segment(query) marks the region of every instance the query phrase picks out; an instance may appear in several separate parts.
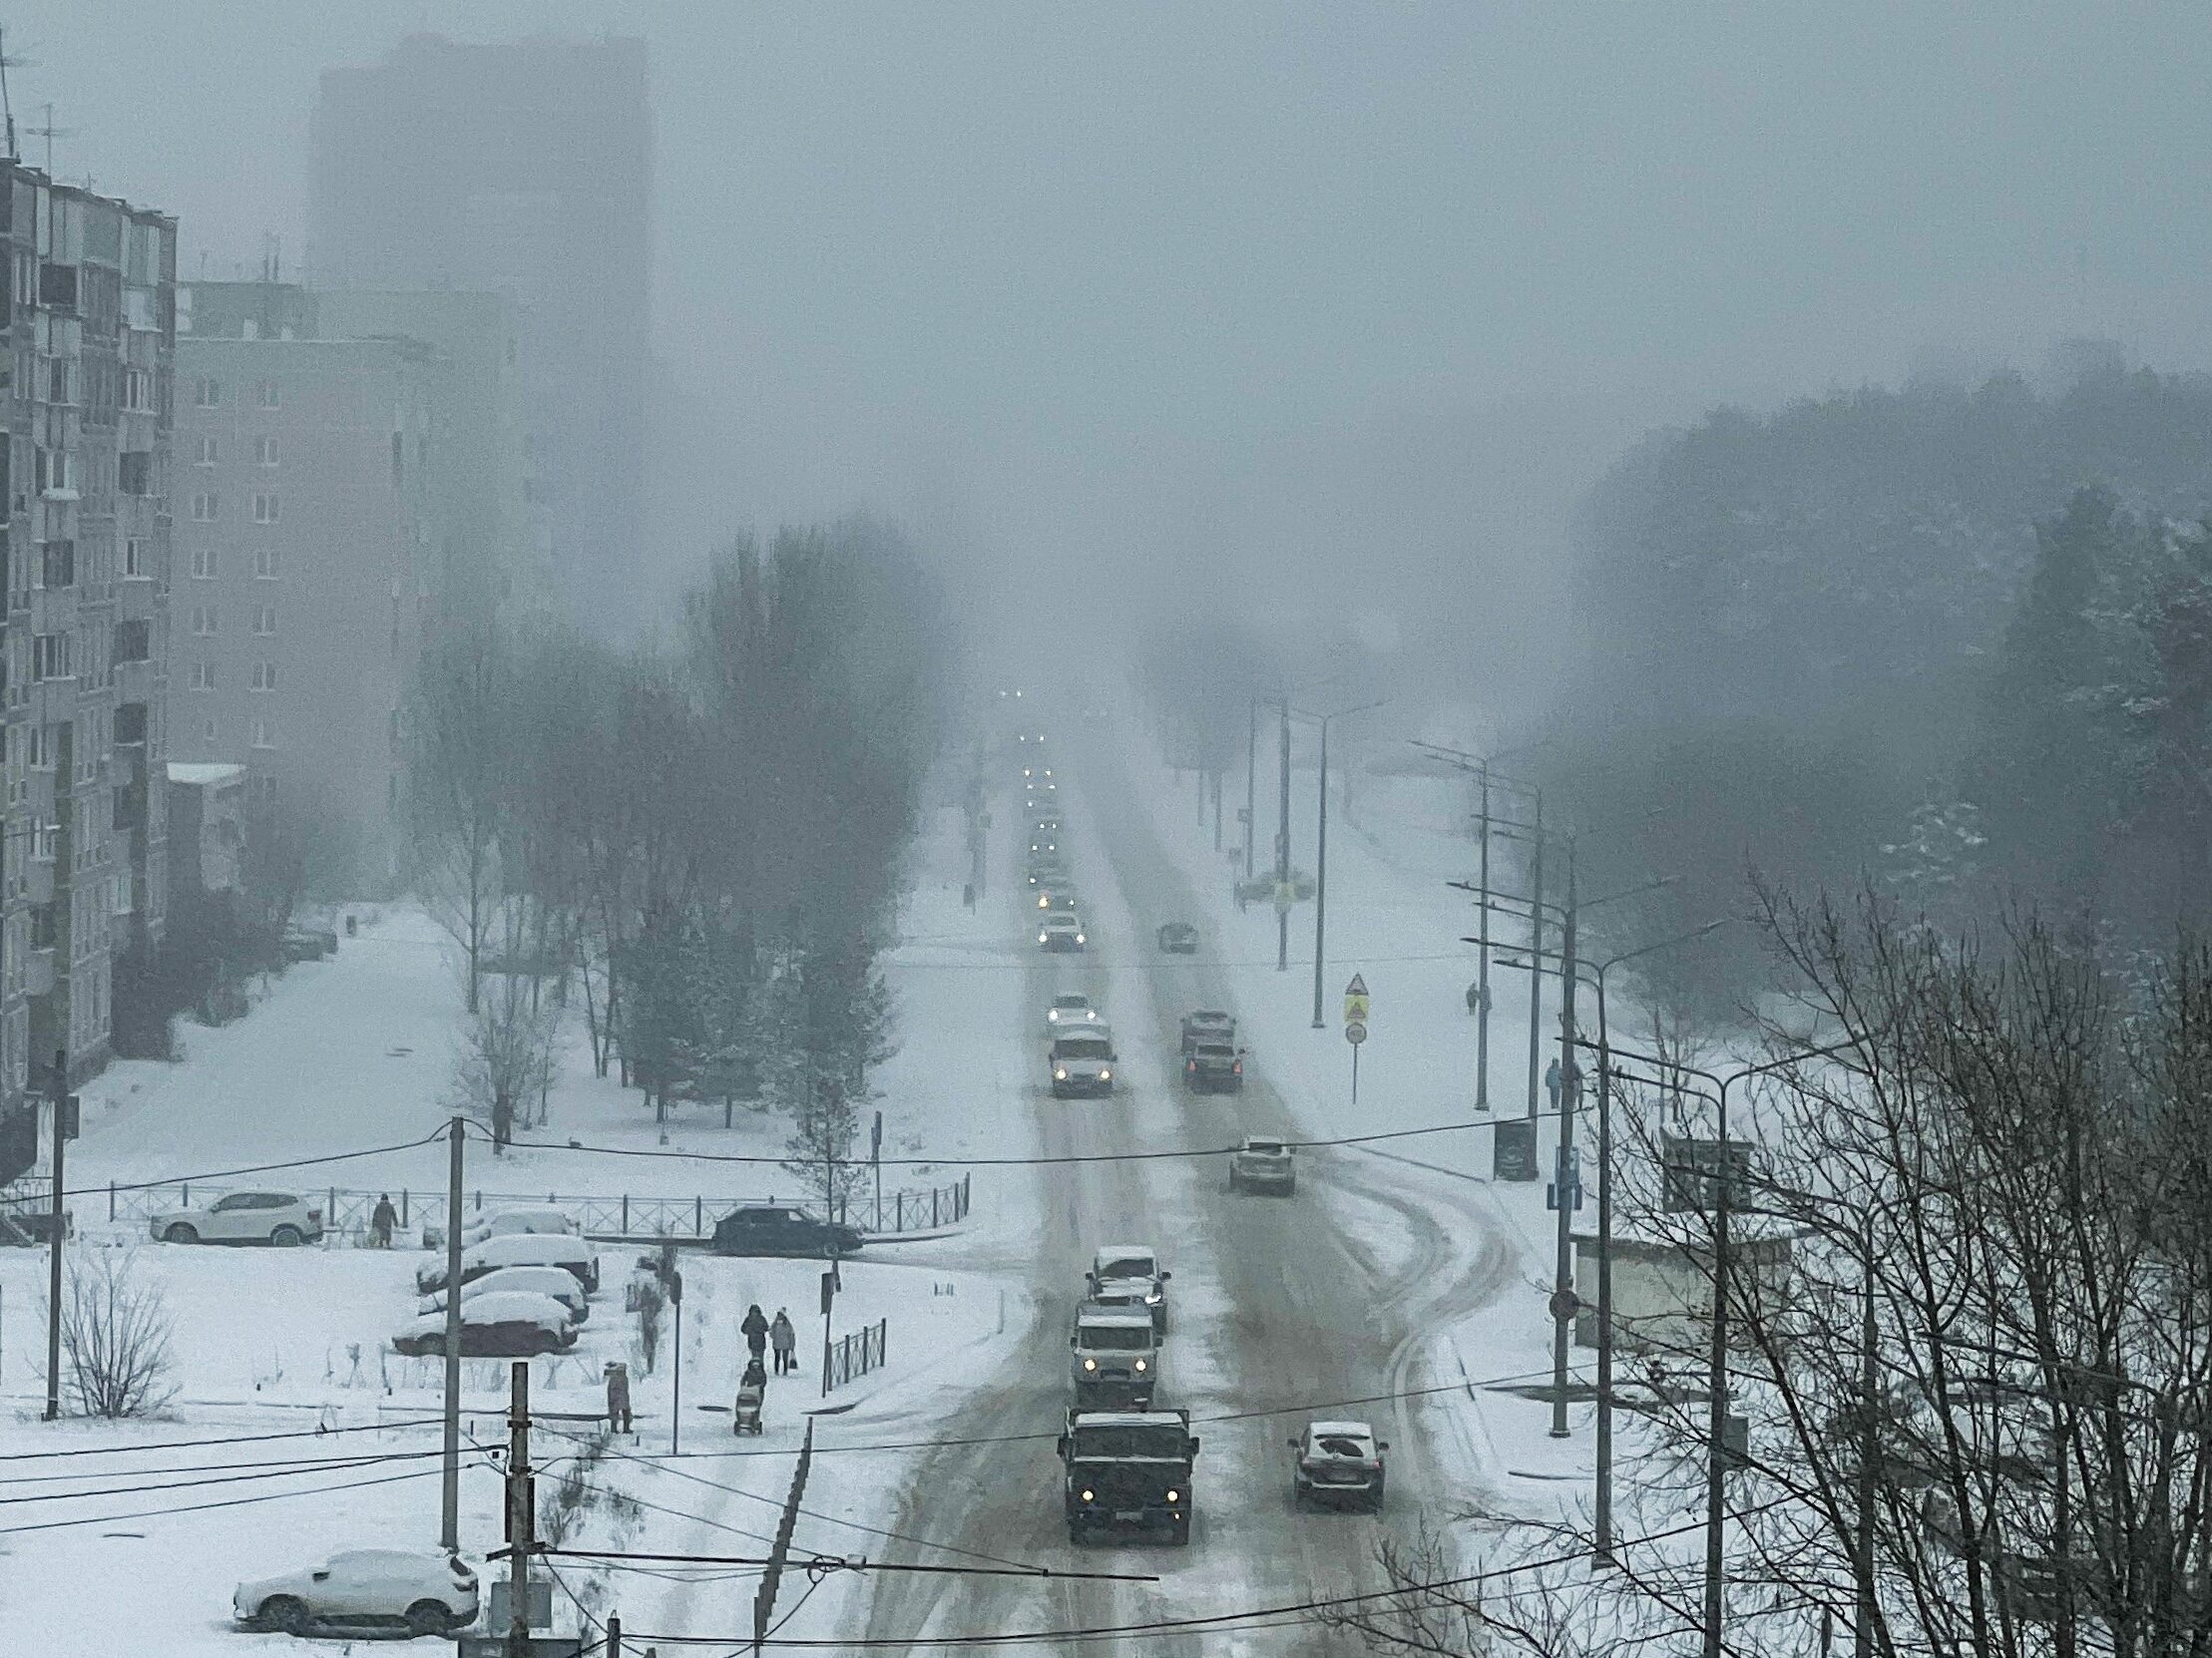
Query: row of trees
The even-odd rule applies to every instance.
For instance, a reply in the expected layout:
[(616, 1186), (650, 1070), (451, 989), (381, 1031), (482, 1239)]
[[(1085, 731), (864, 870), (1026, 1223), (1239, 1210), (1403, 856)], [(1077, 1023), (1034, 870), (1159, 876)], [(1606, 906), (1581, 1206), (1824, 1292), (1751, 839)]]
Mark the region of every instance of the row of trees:
[(543, 1106), (563, 1015), (580, 1012), (597, 1069), (638, 1087), (659, 1117), (678, 1098), (762, 1098), (790, 1114), (794, 1164), (838, 1166), (849, 1155), (870, 1067), (886, 1054), (891, 1021), (877, 958), (889, 940), (902, 863), (938, 738), (945, 668), (939, 599), (900, 534), (883, 523), (857, 518), (828, 529), (782, 530), (766, 548), (743, 536), (717, 557), (685, 605), (679, 637), (664, 647), (620, 653), (565, 632), (516, 637), (481, 628), (439, 640), (428, 650), (413, 714), (410, 775), (417, 885), (459, 948), (471, 1027), (456, 1082), (501, 1139)]
[[(2024, 920), (1988, 947), (1952, 945), (1872, 896), (1852, 910), (1767, 901), (1768, 940), (1803, 994), (1789, 1022), (1762, 1029), (1774, 1072), (1736, 1087), (1730, 1128), (1758, 1148), (1728, 1183), (1732, 1251), (1719, 1251), (1714, 1182), (1673, 1208), (1660, 1170), (1666, 1135), (1715, 1133), (1715, 1084), (1680, 1047), (1620, 1061), (1613, 1108), (1630, 1144), (1619, 1233), (1666, 1239), (1709, 1288), (1723, 1259), (1730, 1326), (1726, 1399), (1748, 1432), (1724, 1478), (1724, 1651), (1811, 1654), (1862, 1636), (1864, 1652), (2009, 1658), (2038, 1654), (2166, 1655), (2212, 1648), (2212, 949), (2185, 944), (2133, 976), (2103, 971), (2093, 953)], [(1709, 1423), (1701, 1319), (1688, 1337), (1620, 1326), (1641, 1353), (1616, 1370), (1630, 1463), (1617, 1487), (1615, 1572), (1588, 1575), (1589, 1517), (1538, 1533), (1500, 1513), (1493, 1576), (1460, 1592), (1429, 1587), (1451, 1574), (1435, 1550), (1391, 1554), (1405, 1598), (1361, 1609), (1357, 1620), (1385, 1646), (1436, 1653), (1529, 1650), (1554, 1658), (1690, 1650), (1702, 1631), (1708, 1574), (1701, 1533)]]

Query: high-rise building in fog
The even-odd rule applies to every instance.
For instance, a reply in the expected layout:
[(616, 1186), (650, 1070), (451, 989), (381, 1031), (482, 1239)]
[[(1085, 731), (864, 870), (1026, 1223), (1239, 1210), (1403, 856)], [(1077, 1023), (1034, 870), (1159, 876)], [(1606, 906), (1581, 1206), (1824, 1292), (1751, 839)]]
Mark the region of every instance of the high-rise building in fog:
[(407, 38), (381, 65), (324, 72), (314, 121), (307, 259), (309, 279), (320, 289), (448, 288), (508, 292), (519, 305), (519, 367), (529, 410), (530, 471), (547, 519), (554, 575), (578, 617), (599, 629), (623, 626), (638, 616), (644, 497), (642, 480), (650, 346), (652, 147), (645, 42), (633, 38), (580, 42), (543, 38), (486, 46), (424, 36)]
[(50, 181), (38, 170), (0, 160), (0, 318), (14, 371), (0, 379), (0, 548), (5, 555), (4, 836), (0, 836), (0, 1179), (19, 1170), (34, 1117), (23, 1091), (61, 1053), (72, 1077), (97, 1069), (108, 1055), (125, 958), (145, 959), (160, 943), (167, 907), (164, 695), (167, 651), (176, 222), (164, 214)]

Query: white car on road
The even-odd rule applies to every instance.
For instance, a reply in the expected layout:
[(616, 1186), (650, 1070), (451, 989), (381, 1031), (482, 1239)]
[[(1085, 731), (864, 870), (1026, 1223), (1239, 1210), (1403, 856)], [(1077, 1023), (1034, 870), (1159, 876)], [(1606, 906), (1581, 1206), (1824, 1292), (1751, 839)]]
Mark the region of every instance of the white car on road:
[(369, 1547), (334, 1554), (321, 1564), (237, 1585), (233, 1597), (233, 1612), (239, 1624), (297, 1635), (319, 1628), (404, 1630), (411, 1636), (441, 1635), (474, 1623), (479, 1607), (477, 1575), (460, 1557), (434, 1551)]
[(297, 1194), (274, 1192), (231, 1192), (207, 1205), (157, 1213), (150, 1221), (151, 1236), (157, 1241), (182, 1244), (206, 1243), (256, 1244), (290, 1247), (319, 1240), (323, 1234), (322, 1209), (310, 1206)]
[(1072, 952), (1085, 950), (1087, 943), (1087, 936), (1077, 915), (1072, 911), (1056, 910), (1046, 915), (1041, 924), (1037, 939), (1041, 949), (1050, 952)]
[(1054, 1036), (1069, 1029), (1100, 1024), (1101, 1016), (1087, 996), (1078, 994), (1054, 996), (1046, 1014), (1046, 1036)]

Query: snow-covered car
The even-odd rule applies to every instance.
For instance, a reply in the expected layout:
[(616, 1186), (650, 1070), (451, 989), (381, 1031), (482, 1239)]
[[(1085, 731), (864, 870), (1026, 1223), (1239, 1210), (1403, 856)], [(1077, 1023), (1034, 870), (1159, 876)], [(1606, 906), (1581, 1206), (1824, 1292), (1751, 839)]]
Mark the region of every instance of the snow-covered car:
[[(570, 1272), (588, 1293), (599, 1289), (600, 1273), (597, 1255), (583, 1238), (565, 1234), (519, 1234), (490, 1238), (464, 1248), (461, 1258), (461, 1284), (466, 1284), (502, 1268), (520, 1266), (558, 1266)], [(446, 1274), (443, 1259), (417, 1270), (416, 1285), (419, 1294), (428, 1294), (445, 1288)]]
[[(583, 1287), (571, 1273), (558, 1265), (505, 1267), (465, 1283), (460, 1293), (464, 1311), (483, 1296), (515, 1292), (547, 1295), (565, 1307), (573, 1323), (585, 1323), (590, 1317), (589, 1299)], [(443, 1289), (421, 1298), (417, 1311), (425, 1315), (443, 1311), (446, 1299)]]
[(1180, 1049), (1186, 1057), (1200, 1041), (1235, 1043), (1236, 1022), (1232, 1015), (1219, 1010), (1199, 1010), (1185, 1015), (1180, 1022)]
[[(566, 1351), (577, 1343), (577, 1329), (564, 1304), (537, 1292), (509, 1291), (470, 1299), (464, 1294), (461, 1310), (460, 1351), (463, 1357), (527, 1358), (540, 1354)], [(446, 1348), (446, 1314), (441, 1311), (420, 1316), (393, 1337), (393, 1349), (407, 1356), (444, 1355)]]
[(1038, 941), (1040, 948), (1046, 952), (1059, 953), (1083, 951), (1087, 946), (1087, 935), (1076, 913), (1072, 911), (1056, 910), (1045, 916), (1039, 930)]
[(1139, 1300), (1151, 1314), (1155, 1330), (1164, 1335), (1168, 1324), (1164, 1288), (1172, 1273), (1160, 1266), (1152, 1247), (1134, 1244), (1108, 1244), (1098, 1251), (1086, 1277), (1090, 1298), (1101, 1301)]
[(424, 1550), (369, 1548), (336, 1553), (320, 1564), (236, 1585), (232, 1612), (241, 1625), (299, 1635), (317, 1629), (404, 1630), (411, 1636), (436, 1636), (473, 1624), (479, 1611), (478, 1575), (458, 1556)]
[(576, 1235), (579, 1230), (576, 1222), (566, 1211), (547, 1205), (509, 1206), (464, 1223), (462, 1234), (464, 1248), (497, 1236), (524, 1235)]
[(1199, 936), (1196, 928), (1189, 923), (1175, 921), (1162, 924), (1157, 930), (1156, 943), (1159, 952), (1172, 954), (1195, 954), (1198, 948)]
[(1369, 1424), (1353, 1421), (1316, 1421), (1287, 1443), (1294, 1453), (1293, 1482), (1295, 1503), (1302, 1507), (1312, 1503), (1356, 1503), (1377, 1512), (1384, 1504), (1387, 1442), (1377, 1441)]
[(154, 1240), (180, 1244), (256, 1244), (291, 1247), (319, 1240), (323, 1234), (323, 1211), (296, 1194), (275, 1192), (231, 1192), (210, 1204), (156, 1213), (149, 1223)]
[(1230, 1191), (1271, 1191), (1289, 1195), (1294, 1192), (1296, 1177), (1292, 1147), (1280, 1139), (1246, 1136), (1237, 1150), (1231, 1153), (1228, 1180)]
[(1096, 1025), (1101, 1022), (1101, 1015), (1085, 994), (1055, 995), (1048, 1008), (1046, 1016), (1046, 1035), (1050, 1036), (1072, 1028)]

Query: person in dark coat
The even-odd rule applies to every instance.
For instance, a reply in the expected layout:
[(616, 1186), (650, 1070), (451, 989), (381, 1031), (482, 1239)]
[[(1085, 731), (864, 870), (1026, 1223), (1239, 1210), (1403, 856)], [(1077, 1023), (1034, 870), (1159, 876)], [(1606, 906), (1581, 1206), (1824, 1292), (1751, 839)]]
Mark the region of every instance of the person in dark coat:
[(610, 1432), (632, 1433), (633, 1429), (632, 1406), (628, 1367), (622, 1363), (610, 1362), (605, 1367), (608, 1424)]
[(778, 1375), (796, 1372), (795, 1348), (796, 1344), (795, 1330), (785, 1309), (780, 1308), (769, 1329), (775, 1356), (775, 1368)]
[(754, 1361), (761, 1361), (766, 1347), (769, 1328), (769, 1322), (758, 1304), (750, 1304), (740, 1327), (745, 1338), (749, 1354)]
[(397, 1222), (396, 1210), (387, 1194), (381, 1194), (372, 1212), (370, 1223), (370, 1237), (372, 1248), (391, 1248), (393, 1230)]

